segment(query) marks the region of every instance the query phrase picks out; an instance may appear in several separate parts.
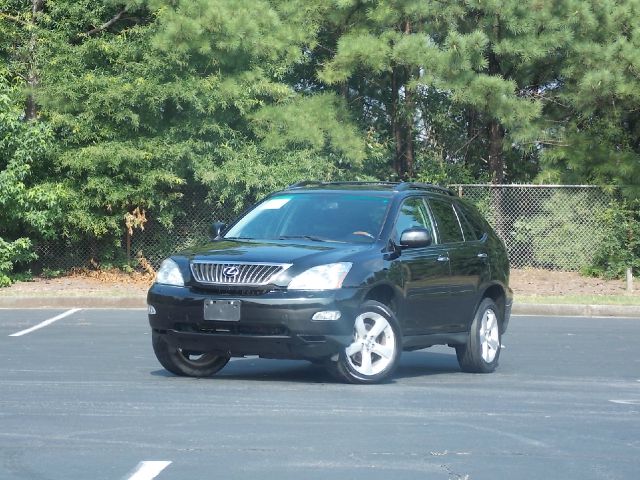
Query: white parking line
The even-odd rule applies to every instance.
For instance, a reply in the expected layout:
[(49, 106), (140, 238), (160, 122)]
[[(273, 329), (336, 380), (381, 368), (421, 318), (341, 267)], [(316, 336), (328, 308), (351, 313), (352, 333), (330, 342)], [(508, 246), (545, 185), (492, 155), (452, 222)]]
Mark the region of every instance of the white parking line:
[(16, 333), (9, 335), (11, 337), (17, 337), (25, 335), (34, 331), (45, 327), (61, 319), (71, 315), (81, 310), (82, 309), (76, 308), (67, 311), (63, 313), (52, 318), (46, 320), (34, 326)]
[(138, 465), (135, 471), (128, 477), (125, 478), (128, 480), (151, 480), (155, 478), (159, 473), (172, 463), (171, 461), (141, 461)]
[(632, 399), (612, 399), (608, 401), (616, 404), (633, 405), (640, 405), (640, 400)]

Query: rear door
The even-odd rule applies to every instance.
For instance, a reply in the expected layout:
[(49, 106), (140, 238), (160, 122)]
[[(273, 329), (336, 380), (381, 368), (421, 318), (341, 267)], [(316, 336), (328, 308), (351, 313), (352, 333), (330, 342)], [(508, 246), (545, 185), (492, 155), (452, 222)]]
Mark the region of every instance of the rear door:
[(448, 321), (446, 331), (453, 332), (467, 331), (474, 314), (481, 282), (488, 274), (488, 265), (486, 254), (482, 249), (483, 244), (477, 240), (472, 230), (460, 212), (454, 207), (454, 203), (448, 199), (430, 198), (428, 201), (430, 209), (436, 222), (438, 244), (447, 249), (451, 272), (450, 285), (452, 300), (450, 304), (451, 312), (447, 317)]

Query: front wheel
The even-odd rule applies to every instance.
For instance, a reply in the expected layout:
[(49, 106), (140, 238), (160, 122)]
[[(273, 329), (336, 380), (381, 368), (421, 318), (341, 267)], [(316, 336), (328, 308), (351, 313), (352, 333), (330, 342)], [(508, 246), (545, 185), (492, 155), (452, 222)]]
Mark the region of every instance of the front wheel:
[(350, 383), (370, 384), (379, 382), (391, 375), (396, 368), (402, 348), (401, 332), (394, 314), (383, 304), (373, 301), (365, 301), (361, 307), (354, 321), (354, 329), (352, 343), (339, 353), (337, 363), (331, 367), (339, 378)]
[(154, 331), (152, 334), (152, 343), (154, 352), (158, 360), (163, 367), (170, 372), (180, 376), (203, 377), (211, 376), (223, 368), (228, 362), (230, 358), (227, 356), (201, 352), (193, 352), (169, 345), (161, 334)]
[(461, 368), (464, 372), (477, 373), (490, 373), (494, 371), (498, 365), (501, 346), (501, 338), (499, 312), (498, 308), (492, 299), (486, 298), (479, 305), (470, 329), (469, 337), (466, 343), (455, 347), (458, 361)]

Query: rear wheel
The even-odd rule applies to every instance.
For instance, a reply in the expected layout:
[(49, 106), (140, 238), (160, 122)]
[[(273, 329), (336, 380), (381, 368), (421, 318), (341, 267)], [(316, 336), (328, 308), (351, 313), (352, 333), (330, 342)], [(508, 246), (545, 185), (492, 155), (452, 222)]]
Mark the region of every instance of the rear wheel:
[(397, 366), (401, 351), (401, 333), (396, 319), (392, 312), (383, 304), (373, 301), (365, 301), (354, 321), (353, 342), (340, 352), (337, 362), (330, 366), (341, 380), (351, 383), (377, 383), (391, 375)]
[(154, 352), (158, 360), (163, 367), (170, 372), (180, 376), (203, 377), (211, 376), (223, 368), (229, 362), (229, 357), (205, 352), (197, 352), (185, 350), (178, 347), (173, 347), (167, 343), (163, 335), (156, 332), (152, 332), (152, 341)]
[(499, 312), (498, 308), (491, 298), (486, 298), (479, 305), (470, 329), (469, 336), (466, 344), (456, 346), (457, 359), (462, 370), (466, 372), (477, 373), (490, 373), (494, 371), (498, 365), (501, 346), (501, 337)]

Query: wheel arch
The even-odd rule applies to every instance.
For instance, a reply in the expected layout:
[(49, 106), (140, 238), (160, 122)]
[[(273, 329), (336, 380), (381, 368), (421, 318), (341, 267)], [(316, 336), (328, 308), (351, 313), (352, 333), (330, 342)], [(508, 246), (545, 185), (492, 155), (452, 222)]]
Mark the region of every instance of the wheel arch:
[(385, 305), (397, 316), (399, 307), (398, 300), (398, 294), (390, 284), (384, 283), (372, 287), (364, 296), (363, 301), (372, 300), (376, 301)]
[(501, 331), (504, 331), (505, 314), (506, 304), (506, 293), (505, 289), (502, 285), (498, 283), (494, 283), (486, 287), (481, 297), (480, 298), (479, 303), (483, 301), (484, 299), (489, 298), (494, 301), (494, 302), (498, 308), (500, 317), (500, 327)]

